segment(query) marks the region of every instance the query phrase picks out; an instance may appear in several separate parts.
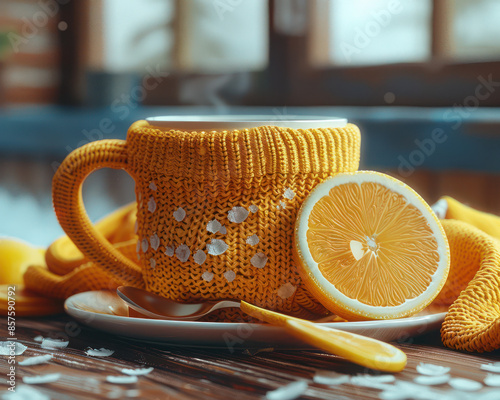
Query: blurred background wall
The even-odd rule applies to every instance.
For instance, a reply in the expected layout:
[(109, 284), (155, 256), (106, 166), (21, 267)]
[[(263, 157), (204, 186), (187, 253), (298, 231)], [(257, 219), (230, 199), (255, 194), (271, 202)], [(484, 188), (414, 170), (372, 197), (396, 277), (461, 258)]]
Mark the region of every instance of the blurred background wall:
[[(0, 0), (0, 234), (20, 237), (45, 246), (62, 233), (51, 209), (50, 189), (52, 174), (66, 154), (83, 143), (104, 138), (124, 138), (128, 126), (135, 120), (154, 115), (231, 114), (266, 114), (276, 120), (304, 114), (344, 116), (361, 126), (363, 135), (362, 168), (385, 171), (409, 183), (430, 203), (447, 193), (480, 209), (500, 214), (500, 40), (500, 2), (496, 0), (49, 0)], [(133, 200), (133, 180), (123, 172), (106, 170), (95, 173), (85, 184), (84, 196), (90, 217), (96, 219), (117, 206)]]

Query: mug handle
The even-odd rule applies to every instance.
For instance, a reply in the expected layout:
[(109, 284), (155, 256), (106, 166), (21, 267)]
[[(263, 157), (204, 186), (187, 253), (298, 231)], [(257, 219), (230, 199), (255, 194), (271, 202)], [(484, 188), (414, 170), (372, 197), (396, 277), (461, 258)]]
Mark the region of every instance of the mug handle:
[(89, 143), (73, 151), (67, 156), (54, 175), (52, 188), (53, 204), (58, 221), (67, 235), (88, 259), (108, 272), (122, 284), (138, 287), (145, 287), (140, 267), (127, 258), (110, 244), (107, 240), (92, 224), (85, 210), (82, 197), (82, 185), (89, 174), (98, 169), (105, 168), (122, 169), (128, 172), (127, 151), (126, 140), (102, 140)]

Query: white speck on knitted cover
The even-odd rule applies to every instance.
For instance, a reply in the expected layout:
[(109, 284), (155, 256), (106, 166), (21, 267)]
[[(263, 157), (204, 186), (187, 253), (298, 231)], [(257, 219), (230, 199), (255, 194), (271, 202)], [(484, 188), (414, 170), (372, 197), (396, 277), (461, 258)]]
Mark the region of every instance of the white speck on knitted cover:
[(288, 282), (284, 284), (277, 290), (277, 292), (278, 296), (283, 299), (287, 299), (292, 296), (295, 292), (296, 291), (296, 287), (289, 282)]
[(115, 376), (111, 375), (106, 377), (106, 381), (111, 383), (118, 384), (132, 384), (137, 382), (138, 380), (137, 376), (129, 376), (125, 375), (121, 376)]
[(146, 252), (148, 250), (149, 244), (147, 239), (143, 239), (141, 242), (141, 247), (143, 252)]
[(484, 383), (489, 386), (495, 387), (499, 387), (500, 385), (500, 375), (488, 373), (485, 379), (484, 378)]
[(202, 278), (206, 281), (209, 282), (213, 279), (214, 275), (212, 272), (206, 271), (202, 274)]
[(37, 335), (33, 340), (36, 342), (42, 342), (43, 340), (43, 336), (39, 335)]
[(156, 210), (156, 203), (154, 198), (153, 197), (150, 197), (149, 201), (148, 199), (148, 211), (152, 213)]
[(259, 243), (259, 239), (257, 235), (255, 234), (253, 234), (246, 239), (246, 243), (252, 246), (254, 246), (258, 244)]
[(228, 282), (232, 282), (236, 277), (235, 271), (229, 270), (223, 273), (224, 276)]
[(165, 252), (164, 254), (170, 257), (174, 256), (175, 250), (174, 246), (166, 246)]
[(146, 375), (153, 371), (154, 370), (153, 366), (148, 368), (126, 369), (125, 368), (121, 370), (122, 373), (126, 375), (135, 376), (141, 376)]
[(1, 399), (4, 400), (50, 400), (50, 397), (38, 390), (33, 387), (28, 385), (23, 385), (21, 384), (16, 386), (15, 392), (7, 392), (2, 395)]
[(101, 357), (106, 357), (111, 356), (114, 352), (114, 350), (107, 349), (103, 348), (97, 349), (88, 348), (86, 351), (86, 354), (90, 356)]
[(454, 388), (455, 389), (462, 391), (476, 391), (480, 390), (483, 386), (481, 383), (470, 379), (462, 378), (454, 378), (449, 380), (448, 384)]
[(154, 181), (151, 181), (149, 185), (149, 188), (154, 191), (158, 190), (157, 189), (157, 187)]
[(225, 226), (223, 226), (219, 229), (219, 233), (223, 234), (223, 235), (227, 234), (227, 230)]
[(249, 208), (250, 212), (255, 213), (259, 211), (259, 207), (255, 205), (253, 205), (253, 204), (249, 206)]
[(150, 242), (151, 248), (155, 251), (157, 250), (160, 244), (160, 240), (157, 234), (158, 233), (154, 233), (154, 234), (150, 236)]
[(268, 258), (264, 253), (260, 252), (258, 253), (257, 253), (252, 257), (250, 261), (253, 266), (260, 269), (263, 268), (266, 264), (268, 260)]
[(417, 372), (423, 375), (431, 375), (429, 376), (442, 375), (447, 374), (450, 370), (450, 368), (448, 367), (426, 363), (420, 363), (416, 368)]
[(291, 400), (295, 399), (299, 397), (306, 391), (308, 387), (308, 383), (303, 380), (299, 380), (286, 385), (274, 390), (270, 391), (266, 393), (266, 400)]
[(280, 201), (280, 205), (282, 209), (285, 209), (286, 207), (286, 203), (282, 201)]
[(43, 338), (41, 345), (41, 348), (48, 349), (60, 349), (65, 348), (69, 345), (69, 341), (59, 340), (57, 339)]
[(27, 384), (42, 384), (55, 382), (60, 379), (61, 375), (60, 373), (54, 373), (50, 374), (41, 375), (29, 376), (24, 376), (23, 378), (23, 382)]
[(480, 369), (485, 370), (491, 372), (500, 373), (500, 362), (496, 362), (494, 363), (486, 364), (482, 364), (480, 367)]
[(211, 243), (207, 245), (207, 249), (209, 254), (212, 255), (217, 256), (222, 254), (227, 251), (228, 247), (229, 247), (223, 240), (219, 239), (211, 239)]
[(189, 259), (190, 253), (191, 255), (190, 250), (188, 246), (184, 244), (181, 244), (176, 248), (175, 253), (178, 259), (182, 262), (186, 262)]
[(154, 269), (155, 269), (156, 265), (156, 261), (155, 258), (151, 257), (149, 261), (150, 261), (150, 267)]
[(3, 341), (1, 342), (0, 343), (0, 355), (11, 356), (18, 355), (22, 355), (28, 347), (17, 341)]
[(186, 215), (186, 214), (185, 210), (181, 207), (178, 207), (178, 208), (173, 214), (174, 217), (177, 222), (182, 222), (184, 219)]
[(193, 255), (193, 259), (197, 264), (201, 265), (205, 262), (207, 257), (204, 251), (200, 250), (197, 250), (195, 254)]
[(331, 386), (334, 385), (339, 385), (344, 383), (348, 383), (350, 379), (350, 376), (346, 374), (341, 374), (333, 371), (321, 370), (317, 370), (313, 378), (313, 381), (318, 384)]
[(19, 365), (26, 366), (38, 365), (43, 364), (47, 362), (51, 359), (53, 358), (53, 354), (47, 354), (43, 355), (26, 358), (23, 360), (18, 362)]
[(434, 375), (436, 376), (423, 375), (417, 376), (414, 380), (415, 383), (428, 386), (445, 384), (446, 383), (451, 379), (450, 375), (446, 374), (442, 375)]
[(249, 211), (244, 208), (245, 207), (235, 206), (228, 213), (228, 218), (230, 222), (237, 223), (241, 223), (246, 220), (249, 214)]
[(221, 223), (215, 219), (208, 222), (208, 223), (206, 227), (207, 231), (211, 233), (217, 233), (222, 227)]
[(291, 200), (295, 197), (295, 193), (291, 188), (287, 188), (284, 193), (284, 197), (287, 199)]

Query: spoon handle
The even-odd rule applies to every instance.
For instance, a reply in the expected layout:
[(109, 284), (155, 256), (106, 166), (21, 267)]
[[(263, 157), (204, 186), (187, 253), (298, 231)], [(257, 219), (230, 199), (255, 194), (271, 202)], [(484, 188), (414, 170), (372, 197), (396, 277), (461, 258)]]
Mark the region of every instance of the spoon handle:
[(357, 364), (373, 369), (390, 372), (398, 372), (404, 369), (407, 359), (406, 354), (390, 344), (371, 338), (364, 336), (319, 325), (308, 321), (267, 310), (261, 308), (242, 301), (241, 304), (241, 310), (247, 314), (271, 324), (284, 327), (289, 332), (299, 339), (325, 351), (342, 357)]

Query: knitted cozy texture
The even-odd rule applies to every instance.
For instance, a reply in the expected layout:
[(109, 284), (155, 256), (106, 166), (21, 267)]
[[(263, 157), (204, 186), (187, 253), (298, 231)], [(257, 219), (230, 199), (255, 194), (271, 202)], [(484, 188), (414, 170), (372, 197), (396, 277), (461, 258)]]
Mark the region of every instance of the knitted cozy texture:
[(500, 218), (491, 214), (483, 213), (466, 206), (449, 197), (442, 198), (447, 202), (446, 218), (455, 218), (442, 220), (442, 224), (448, 238), (451, 256), (451, 265), (448, 280), (433, 304), (440, 305), (451, 305), (442, 327), (441, 332), (443, 343), (449, 347), (462, 350), (483, 352), (500, 349)]
[[(296, 214), (303, 200), (315, 186), (333, 174), (357, 170), (359, 162), (360, 133), (352, 123), (343, 128), (298, 130), (268, 126), (238, 131), (190, 132), (160, 130), (142, 120), (130, 127), (126, 141), (108, 140), (91, 143), (71, 153), (54, 176), (53, 195), (56, 214), (63, 229), (87, 259), (113, 276), (118, 283), (140, 286), (171, 299), (189, 302), (201, 299), (241, 299), (256, 305), (304, 317), (327, 312), (303, 286), (292, 258), (292, 238)], [(81, 199), (81, 185), (86, 176), (94, 170), (102, 167), (125, 168), (136, 180), (138, 235), (138, 256), (143, 271), (138, 270), (137, 264), (117, 251), (93, 228), (84, 211)], [(240, 313), (226, 310), (217, 317), (231, 320), (241, 317)]]

